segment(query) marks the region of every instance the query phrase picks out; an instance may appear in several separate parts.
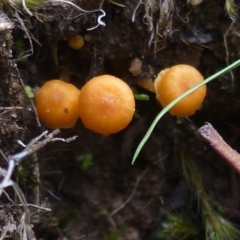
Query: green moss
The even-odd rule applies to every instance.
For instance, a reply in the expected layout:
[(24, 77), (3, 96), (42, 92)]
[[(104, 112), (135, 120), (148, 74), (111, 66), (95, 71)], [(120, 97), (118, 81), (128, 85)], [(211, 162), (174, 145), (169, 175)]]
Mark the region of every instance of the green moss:
[(167, 217), (167, 221), (162, 224), (162, 228), (156, 235), (157, 238), (160, 239), (170, 239), (169, 237), (171, 237), (171, 239), (177, 239), (182, 240), (189, 239), (190, 237), (193, 238), (197, 237), (199, 233), (198, 227), (188, 220), (183, 218), (181, 215), (175, 214), (168, 214)]
[(119, 235), (117, 231), (113, 231), (109, 233), (104, 237), (104, 240), (120, 240)]

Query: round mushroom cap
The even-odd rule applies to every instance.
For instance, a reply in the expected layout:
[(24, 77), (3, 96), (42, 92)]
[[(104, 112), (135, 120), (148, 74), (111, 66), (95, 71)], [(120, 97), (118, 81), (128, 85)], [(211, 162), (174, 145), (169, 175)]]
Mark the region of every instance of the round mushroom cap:
[[(156, 91), (156, 96), (159, 101), (163, 107), (167, 106), (171, 102), (178, 97), (188, 90), (200, 83), (204, 80), (203, 76), (196, 69), (190, 65), (180, 64), (164, 70), (159, 73), (154, 83)], [(207, 90), (206, 85), (204, 85), (183, 99), (179, 102), (173, 107), (169, 110), (170, 114), (175, 116), (184, 117), (193, 115), (198, 108), (199, 108), (203, 101), (206, 95)]]
[(131, 89), (125, 82), (120, 79), (110, 75), (101, 75), (90, 80), (84, 85), (80, 92), (79, 97), (79, 115), (85, 127), (97, 133), (99, 133), (105, 136), (118, 132), (122, 130), (129, 124), (132, 119), (134, 113), (135, 107), (135, 102), (133, 93)]
[(70, 48), (77, 50), (83, 47), (84, 45), (84, 40), (82, 36), (80, 35), (76, 35), (74, 36), (70, 36), (67, 41)]
[(36, 95), (36, 107), (38, 114), (40, 120), (48, 127), (53, 129), (64, 128), (69, 128), (73, 127), (78, 119), (78, 102), (79, 90), (73, 85), (60, 80), (50, 80), (45, 83), (39, 90)]

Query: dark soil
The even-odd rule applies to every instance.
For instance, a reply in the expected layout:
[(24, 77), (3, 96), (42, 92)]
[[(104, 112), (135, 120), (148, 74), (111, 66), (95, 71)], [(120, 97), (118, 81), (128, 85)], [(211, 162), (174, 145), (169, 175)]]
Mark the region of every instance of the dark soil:
[[(53, 209), (51, 213), (40, 212), (40, 216), (33, 210), (32, 226), (36, 239), (107, 240), (155, 240), (167, 221), (167, 213), (178, 214), (192, 222), (198, 229), (199, 235), (187, 239), (204, 239), (204, 222), (198, 204), (195, 189), (189, 185), (179, 157), (179, 152), (185, 151), (196, 166), (211, 205), (216, 209), (220, 205), (222, 216), (235, 224), (240, 224), (239, 192), (239, 177), (198, 135), (196, 130), (206, 122), (210, 122), (233, 148), (240, 151), (240, 94), (239, 69), (220, 77), (208, 85), (207, 97), (200, 109), (192, 116), (187, 119), (177, 119), (167, 113), (157, 125), (133, 166), (131, 165), (132, 157), (136, 148), (161, 108), (153, 93), (141, 88), (137, 84), (138, 80), (144, 78), (154, 79), (160, 70), (182, 62), (196, 67), (206, 77), (220, 70), (230, 63), (239, 58), (240, 49), (238, 31), (239, 18), (228, 15), (224, 8), (225, 0), (207, 0), (194, 7), (185, 0), (174, 1), (174, 6), (163, 10), (167, 1), (144, 0), (140, 5), (138, 0), (121, 0), (117, 6), (116, 2), (104, 1), (102, 8), (107, 15), (101, 19), (107, 26), (99, 26), (90, 31), (86, 29), (96, 26), (99, 13), (82, 13), (68, 5), (46, 6), (32, 9), (34, 16), (30, 17), (27, 13), (19, 14), (22, 23), (16, 18), (15, 11), (0, 5), (4, 20), (15, 25), (13, 29), (0, 31), (0, 71), (1, 75), (0, 88), (0, 149), (6, 156), (23, 150), (16, 140), (27, 143), (47, 129), (38, 125), (32, 104), (24, 92), (22, 85), (29, 85), (35, 90), (48, 80), (56, 78), (68, 81), (81, 88), (91, 77), (105, 73), (114, 75), (124, 80), (137, 92), (149, 95), (150, 101), (136, 101), (136, 111), (137, 115), (126, 129), (116, 134), (105, 137), (85, 129), (80, 120), (73, 129), (63, 129), (58, 137), (65, 138), (77, 135), (77, 140), (69, 143), (60, 142), (50, 143), (35, 154), (40, 170), (40, 180), (33, 174), (35, 167), (32, 157), (27, 158), (18, 166), (13, 177), (23, 191), (29, 203), (36, 204), (36, 189), (40, 190), (39, 205)], [(79, 50), (70, 49), (66, 42), (67, 36), (81, 34), (85, 41), (84, 47)], [(83, 9), (89, 10), (98, 9), (101, 1), (74, 1)], [(136, 77), (129, 70), (131, 63), (136, 57), (142, 61), (142, 72)], [(1, 207), (4, 214), (13, 214), (8, 208), (9, 201), (3, 197)], [(33, 46), (33, 53), (29, 55), (30, 43), (25, 31), (29, 33)], [(8, 164), (0, 154), (1, 166), (5, 170)], [(7, 187), (10, 196), (15, 200), (13, 191)], [(182, 239), (169, 236), (165, 239)], [(7, 111), (4, 107), (14, 107)], [(159, 2), (163, 4), (160, 9)]]

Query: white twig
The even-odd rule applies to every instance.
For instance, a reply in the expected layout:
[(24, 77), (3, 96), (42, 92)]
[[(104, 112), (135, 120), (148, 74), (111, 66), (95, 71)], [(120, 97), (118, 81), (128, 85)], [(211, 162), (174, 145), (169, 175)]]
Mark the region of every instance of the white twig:
[(28, 9), (26, 5), (25, 0), (22, 0), (22, 5), (24, 10), (31, 16), (33, 15), (29, 9)]
[(6, 187), (11, 186), (13, 185), (13, 181), (10, 180), (11, 176), (15, 166), (15, 162), (12, 160), (10, 160), (9, 163), (7, 172), (3, 175), (5, 175), (3, 180), (0, 185), (0, 197), (2, 193), (2, 192)]
[(74, 136), (66, 139), (62, 138), (55, 138), (51, 140), (51, 142), (60, 141), (68, 143), (77, 139), (75, 138), (78, 136)]
[[(33, 204), (27, 204), (28, 207), (32, 207), (43, 211), (50, 212), (52, 211), (52, 209), (43, 207)], [(22, 206), (22, 204), (18, 204), (18, 206)]]
[[(22, 207), (24, 208), (24, 213), (21, 218), (21, 222), (17, 230), (20, 235), (20, 239), (32, 240), (32, 231), (30, 223), (30, 212), (28, 208), (29, 206), (34, 207), (40, 210), (51, 211), (51, 209), (41, 207), (34, 204), (28, 204), (25, 197), (23, 193), (17, 184), (13, 181), (11, 179), (12, 174), (15, 166), (20, 163), (21, 160), (27, 156), (37, 151), (41, 148), (45, 146), (47, 143), (57, 141), (69, 142), (75, 140), (78, 136), (74, 136), (70, 138), (65, 139), (61, 138), (54, 138), (54, 136), (61, 132), (58, 129), (48, 134), (48, 130), (44, 132), (37, 137), (30, 141), (30, 142), (25, 148), (22, 152), (9, 156), (5, 159), (8, 161), (8, 169), (6, 170), (0, 168), (0, 176), (3, 176), (3, 179), (0, 184), (0, 197), (3, 191), (9, 200), (9, 201), (13, 203), (9, 196), (4, 189), (9, 186), (12, 186), (17, 195)], [(5, 156), (1, 151), (0, 149), (0, 153)], [(8, 232), (6, 230), (5, 234)]]
[[(30, 142), (22, 152), (12, 155), (11, 155), (7, 157), (8, 163), (8, 167), (7, 171), (0, 169), (0, 175), (1, 175), (5, 176), (0, 184), (0, 197), (5, 187), (11, 186), (15, 183), (10, 179), (12, 175), (15, 166), (24, 158), (37, 151), (48, 143), (51, 142), (59, 141), (68, 142), (75, 140), (78, 136), (74, 136), (70, 138), (65, 139), (61, 138), (54, 138), (54, 136), (60, 133), (60, 129), (58, 129), (53, 131), (53, 132), (48, 134), (48, 131), (46, 131), (41, 134), (37, 137), (30, 141)], [(45, 137), (42, 141), (39, 140), (42, 138)]]
[[(43, 211), (50, 212), (53, 210), (50, 208), (42, 207), (38, 205), (34, 204), (27, 203), (27, 205), (26, 203), (27, 207), (30, 207), (38, 209)], [(4, 190), (3, 192), (9, 201), (10, 202), (13, 204), (11, 205), (23, 207), (25, 205), (21, 204), (16, 204), (11, 198), (8, 193)]]
[(0, 111), (5, 110), (5, 111), (0, 113), (0, 118), (3, 114), (7, 113), (12, 110), (22, 110), (22, 107), (0, 107)]
[(17, 140), (17, 143), (21, 146), (25, 148), (26, 146), (21, 140)]
[(0, 107), (0, 110), (9, 110), (22, 109), (22, 107)]

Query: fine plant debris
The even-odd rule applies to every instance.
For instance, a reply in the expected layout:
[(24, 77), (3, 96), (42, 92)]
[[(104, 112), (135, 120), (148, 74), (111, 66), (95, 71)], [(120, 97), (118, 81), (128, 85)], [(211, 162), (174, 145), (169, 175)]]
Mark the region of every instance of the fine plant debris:
[[(13, 0), (0, 0), (0, 226), (0, 239), (23, 240), (43, 239), (48, 240), (84, 239), (101, 240), (156, 240), (160, 239), (193, 240), (199, 239), (214, 240), (240, 240), (240, 194), (239, 181), (240, 123), (239, 119), (240, 107), (240, 49), (239, 45), (240, 29), (240, 2), (231, 0)], [(184, 74), (181, 85), (177, 85), (179, 74), (171, 72), (178, 66), (195, 69), (201, 79), (195, 84), (188, 69)], [(181, 104), (185, 100), (186, 108), (193, 104), (199, 89), (204, 89), (204, 94), (193, 109), (185, 112)], [(54, 82), (47, 94), (44, 87)], [(71, 86), (75, 93), (59, 86)], [(66, 122), (71, 115), (75, 116), (71, 123)], [(170, 99), (169, 85), (173, 94)], [(124, 86), (125, 90), (120, 91), (120, 85)], [(195, 98), (187, 101), (191, 95)], [(94, 89), (89, 87), (94, 82)]]

